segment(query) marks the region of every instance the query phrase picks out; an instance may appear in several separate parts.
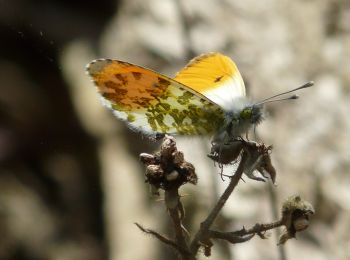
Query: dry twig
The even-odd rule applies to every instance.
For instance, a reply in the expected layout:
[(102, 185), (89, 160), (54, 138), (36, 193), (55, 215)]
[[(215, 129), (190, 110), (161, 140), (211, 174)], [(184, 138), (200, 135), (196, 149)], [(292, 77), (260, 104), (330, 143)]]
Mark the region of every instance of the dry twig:
[(156, 189), (163, 189), (165, 192), (165, 204), (173, 224), (175, 240), (169, 239), (150, 229), (143, 228), (140, 224), (136, 224), (142, 231), (155, 237), (164, 243), (175, 249), (182, 259), (191, 260), (195, 259), (200, 247), (204, 248), (204, 255), (210, 256), (213, 244), (212, 239), (221, 239), (233, 244), (245, 242), (251, 239), (256, 235), (263, 239), (266, 239), (265, 232), (284, 225), (286, 229), (279, 240), (279, 244), (283, 244), (289, 239), (295, 237), (296, 232), (304, 230), (308, 225), (309, 216), (314, 213), (312, 206), (308, 202), (304, 201), (298, 196), (294, 196), (286, 200), (282, 208), (282, 215), (281, 219), (274, 222), (263, 224), (256, 223), (251, 229), (243, 228), (237, 231), (227, 232), (211, 230), (212, 225), (228, 199), (234, 190), (244, 174), (255, 180), (264, 180), (263, 178), (255, 176), (252, 171), (258, 170), (265, 179), (269, 176), (273, 183), (277, 174), (271, 163), (270, 155), (271, 147), (254, 142), (237, 139), (227, 144), (221, 145), (213, 144), (212, 153), (208, 156), (220, 164), (224, 162), (229, 163), (233, 161), (239, 161), (238, 167), (235, 173), (230, 177), (230, 181), (227, 187), (204, 221), (201, 224), (192, 241), (189, 241), (187, 232), (183, 225), (183, 220), (185, 216), (184, 209), (179, 196), (179, 188), (188, 182), (193, 184), (197, 184), (197, 176), (193, 165), (185, 160), (182, 152), (177, 150), (175, 139), (170, 136), (165, 136), (160, 151), (154, 154), (141, 154), (140, 159), (146, 166), (146, 181)]

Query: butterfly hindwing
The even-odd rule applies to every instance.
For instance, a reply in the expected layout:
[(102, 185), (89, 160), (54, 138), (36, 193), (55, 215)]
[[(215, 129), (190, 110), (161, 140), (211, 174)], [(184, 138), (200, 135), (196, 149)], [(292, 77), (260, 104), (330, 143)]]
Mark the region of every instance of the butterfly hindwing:
[(224, 119), (224, 112), (220, 107), (198, 92), (172, 79), (148, 69), (128, 63), (116, 60), (106, 59), (100, 59), (92, 62), (88, 65), (87, 70), (95, 83), (105, 105), (112, 109), (115, 115), (119, 118), (127, 122), (130, 127), (147, 134), (164, 133), (183, 134), (188, 135), (213, 133), (222, 123)]
[(237, 98), (245, 96), (245, 86), (239, 70), (233, 61), (228, 57), (219, 53), (207, 53), (199, 56), (190, 61), (188, 65), (179, 72), (174, 79), (183, 84), (192, 88), (225, 109), (230, 109), (233, 101)]

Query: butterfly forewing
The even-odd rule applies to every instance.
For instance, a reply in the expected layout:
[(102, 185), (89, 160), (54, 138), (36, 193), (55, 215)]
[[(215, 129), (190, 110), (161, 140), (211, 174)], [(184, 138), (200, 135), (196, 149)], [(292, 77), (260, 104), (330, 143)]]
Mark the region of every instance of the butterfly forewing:
[(188, 65), (179, 72), (174, 79), (179, 82), (194, 89), (225, 109), (229, 110), (232, 106), (232, 104), (236, 98), (245, 96), (245, 88), (243, 80), (237, 67), (233, 61), (228, 57), (219, 53), (207, 53), (199, 56), (190, 61)]
[(92, 61), (88, 66), (87, 70), (96, 85), (105, 105), (112, 109), (115, 115), (119, 118), (127, 122), (130, 127), (137, 130), (140, 130), (146, 134), (167, 133), (191, 135), (200, 134), (209, 134), (214, 132), (221, 126), (224, 119), (224, 112), (220, 107), (198, 92), (172, 79), (148, 69), (128, 63), (116, 60), (104, 59)]

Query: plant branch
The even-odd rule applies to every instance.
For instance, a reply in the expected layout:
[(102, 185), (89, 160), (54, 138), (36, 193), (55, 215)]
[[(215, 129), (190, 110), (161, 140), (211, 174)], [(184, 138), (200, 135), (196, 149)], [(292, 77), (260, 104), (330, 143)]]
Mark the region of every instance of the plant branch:
[(184, 248), (183, 248), (174, 241), (163, 236), (153, 230), (144, 228), (144, 227), (137, 223), (134, 224), (141, 230), (141, 231), (145, 233), (153, 236), (165, 244), (173, 248), (179, 252), (181, 254), (189, 254), (189, 251)]
[(209, 234), (210, 238), (221, 239), (226, 240), (231, 243), (239, 243), (244, 242), (249, 240), (257, 234), (258, 235), (262, 238), (265, 238), (264, 234), (262, 234), (268, 230), (276, 228), (281, 226), (285, 224), (282, 220), (278, 220), (278, 221), (270, 223), (262, 224), (256, 223), (252, 228), (248, 229), (244, 228), (244, 226), (241, 230), (230, 232), (224, 232), (212, 230), (209, 230)]
[(192, 242), (191, 241), (190, 249), (193, 255), (196, 255), (199, 249), (201, 242), (207, 240), (209, 234), (209, 230), (211, 226), (221, 210), (240, 180), (244, 170), (246, 161), (248, 156), (246, 151), (243, 151), (242, 157), (238, 167), (235, 173), (232, 177), (230, 182), (228, 186), (206, 219), (201, 223), (200, 228), (196, 234)]
[(180, 248), (184, 249), (184, 250), (180, 252), (183, 259), (196, 259), (192, 257), (186, 241), (186, 236), (182, 221), (184, 217), (184, 211), (180, 198), (178, 191), (178, 187), (173, 189), (167, 190), (165, 192), (165, 203), (169, 213), (171, 219), (173, 223), (173, 227), (175, 232), (175, 236), (176, 242)]
[[(292, 196), (285, 200), (282, 207), (282, 215), (280, 220), (270, 223), (260, 224), (258, 223), (248, 229), (244, 227), (240, 230), (229, 232), (224, 232), (213, 230), (210, 228), (241, 179), (243, 173), (250, 178), (257, 179), (252, 173), (256, 169), (266, 178), (269, 176), (274, 183), (276, 172), (271, 162), (270, 154), (271, 146), (266, 146), (265, 144), (248, 141), (241, 139), (236, 139), (224, 144), (214, 142), (209, 157), (221, 165), (239, 161), (239, 165), (234, 175), (230, 176), (230, 181), (224, 192), (218, 200), (206, 218), (200, 225), (190, 244), (189, 239), (189, 234), (183, 225), (183, 221), (185, 214), (183, 206), (180, 199), (179, 188), (186, 183), (197, 184), (197, 177), (194, 166), (185, 160), (183, 152), (177, 150), (176, 141), (173, 137), (165, 135), (160, 151), (153, 154), (148, 154), (144, 153), (140, 154), (140, 160), (146, 165), (146, 182), (150, 184), (155, 190), (161, 189), (165, 191), (165, 205), (171, 219), (175, 235), (174, 241), (152, 230), (143, 228), (142, 226), (136, 223), (137, 227), (144, 232), (153, 236), (176, 250), (182, 260), (195, 260), (198, 252), (201, 247), (204, 251), (204, 255), (208, 257), (211, 255), (211, 249), (213, 245), (212, 239), (220, 239), (225, 240), (232, 244), (240, 243), (248, 241), (256, 235), (263, 239), (267, 238), (264, 233), (268, 230), (283, 226), (286, 228), (280, 237), (278, 244), (284, 244), (288, 240), (295, 237), (297, 233), (306, 229), (309, 225), (309, 218), (315, 211), (310, 203), (304, 200), (298, 195)], [(276, 209), (274, 212), (274, 218), (278, 219)], [(273, 200), (274, 206), (277, 200)]]
[(256, 235), (254, 234), (256, 233), (239, 236), (235, 234), (233, 233), (235, 232), (223, 232), (211, 230), (209, 230), (209, 234), (210, 238), (216, 239), (220, 239), (225, 240), (233, 244), (240, 243), (242, 243), (248, 241)]

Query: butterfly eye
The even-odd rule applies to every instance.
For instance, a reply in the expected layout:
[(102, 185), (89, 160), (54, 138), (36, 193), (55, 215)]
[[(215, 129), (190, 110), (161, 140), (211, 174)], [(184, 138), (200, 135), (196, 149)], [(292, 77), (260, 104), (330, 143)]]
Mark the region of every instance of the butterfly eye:
[(242, 119), (250, 119), (252, 116), (252, 108), (248, 107), (249, 108), (245, 108), (241, 111), (240, 116)]

